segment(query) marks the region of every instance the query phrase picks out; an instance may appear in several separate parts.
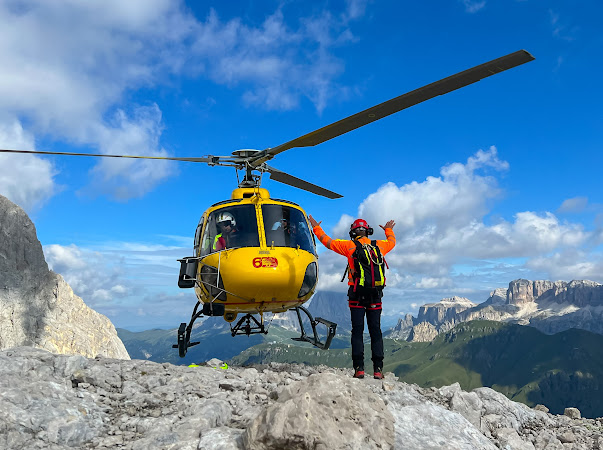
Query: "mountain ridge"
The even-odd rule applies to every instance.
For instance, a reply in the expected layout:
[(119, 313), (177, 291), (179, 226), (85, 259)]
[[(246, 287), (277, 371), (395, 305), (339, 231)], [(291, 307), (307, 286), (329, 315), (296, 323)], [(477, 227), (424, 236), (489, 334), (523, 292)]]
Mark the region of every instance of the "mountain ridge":
[(399, 319), (397, 325), (385, 333), (387, 337), (419, 341), (430, 341), (440, 333), (448, 331), (459, 323), (475, 320), (494, 320), (515, 323), (534, 327), (547, 334), (552, 334), (572, 328), (582, 329), (603, 335), (603, 284), (588, 280), (557, 281), (516, 279), (510, 282), (508, 289), (499, 288), (492, 291), (489, 298), (482, 303), (476, 304), (469, 302), (451, 302), (447, 299), (421, 306), (417, 318), (405, 316)]

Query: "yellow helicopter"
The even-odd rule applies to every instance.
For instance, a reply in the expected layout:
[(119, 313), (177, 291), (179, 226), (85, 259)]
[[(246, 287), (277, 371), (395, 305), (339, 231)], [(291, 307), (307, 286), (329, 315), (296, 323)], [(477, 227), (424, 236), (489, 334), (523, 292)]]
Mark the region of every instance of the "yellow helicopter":
[[(291, 309), (296, 311), (302, 335), (294, 339), (308, 342), (322, 349), (328, 349), (336, 331), (336, 324), (323, 318), (314, 318), (302, 305), (312, 297), (318, 281), (318, 260), (314, 239), (305, 210), (293, 202), (271, 198), (267, 190), (260, 187), (262, 175), (267, 172), (273, 180), (333, 199), (343, 196), (269, 166), (267, 162), (280, 153), (293, 148), (314, 146), (409, 107), (476, 82), (482, 79), (528, 62), (534, 59), (526, 50), (520, 50), (445, 78), (382, 103), (273, 148), (262, 150), (238, 150), (227, 156), (181, 157), (163, 157), (13, 150), (0, 150), (0, 152), (171, 160), (207, 163), (211, 166), (230, 166), (245, 172), (243, 177), (229, 199), (216, 203), (204, 212), (197, 227), (194, 240), (194, 255), (180, 260), (181, 266), (178, 281), (179, 288), (193, 288), (198, 300), (189, 322), (181, 324), (178, 331), (178, 342), (174, 346), (184, 358), (189, 347), (199, 344), (190, 340), (193, 323), (202, 316), (222, 316), (230, 324), (232, 336), (243, 334), (267, 333), (264, 317), (265, 312), (280, 313)], [(321, 340), (316, 328), (318, 324), (326, 325), (327, 329), (325, 340)], [(306, 333), (302, 314), (306, 316), (312, 329), (311, 334)], [(240, 313), (242, 318), (234, 323)]]

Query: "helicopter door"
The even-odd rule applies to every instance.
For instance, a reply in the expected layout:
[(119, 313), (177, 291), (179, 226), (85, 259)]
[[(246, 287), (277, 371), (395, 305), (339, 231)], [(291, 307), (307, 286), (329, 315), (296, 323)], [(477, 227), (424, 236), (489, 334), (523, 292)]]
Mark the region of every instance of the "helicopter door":
[(201, 234), (205, 220), (205, 215), (203, 215), (200, 220), (195, 233), (194, 244), (194, 251), (195, 255), (198, 255), (199, 249), (201, 246)]
[(269, 204), (265, 204), (261, 206), (266, 236), (266, 242), (267, 246), (300, 248), (316, 255), (316, 251), (313, 238), (308, 226), (306, 219), (302, 211), (288, 206)]
[(202, 240), (201, 253), (202, 257), (214, 252), (231, 248), (252, 247), (260, 247), (255, 205), (234, 205), (236, 206), (224, 207), (214, 211), (209, 215)]

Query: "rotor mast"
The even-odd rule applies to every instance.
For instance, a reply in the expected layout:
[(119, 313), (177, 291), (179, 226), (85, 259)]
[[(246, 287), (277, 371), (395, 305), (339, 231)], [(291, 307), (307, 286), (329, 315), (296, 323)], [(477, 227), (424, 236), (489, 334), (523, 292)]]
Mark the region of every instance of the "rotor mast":
[(254, 170), (262, 171), (257, 167), (253, 167), (247, 160), (261, 151), (253, 149), (241, 149), (231, 152), (242, 165), (236, 168), (245, 170), (245, 174), (242, 181), (241, 180), (238, 186), (240, 188), (255, 188), (260, 186), (260, 182), (261, 176), (252, 174)]

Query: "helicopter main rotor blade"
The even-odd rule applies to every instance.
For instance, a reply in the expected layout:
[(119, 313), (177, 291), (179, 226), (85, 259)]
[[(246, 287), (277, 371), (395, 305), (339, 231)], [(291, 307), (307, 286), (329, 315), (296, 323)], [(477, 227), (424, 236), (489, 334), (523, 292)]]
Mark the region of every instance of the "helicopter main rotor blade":
[(326, 197), (330, 199), (334, 199), (344, 197), (341, 195), (336, 193), (286, 173), (266, 165), (262, 166), (270, 173), (270, 179), (304, 190), (308, 191), (312, 193)]
[(291, 148), (314, 146), (380, 119), (440, 95), (445, 94), (481, 80), (485, 78), (531, 61), (535, 59), (531, 54), (524, 50), (520, 50), (450, 76), (387, 101), (326, 126), (273, 148), (265, 150), (250, 159), (250, 163), (255, 167), (271, 159), (276, 155)]
[(0, 152), (7, 153), (34, 154), (59, 155), (80, 156), (105, 157), (122, 158), (148, 159), (163, 160), (188, 161), (191, 162), (218, 163), (217, 158), (205, 157), (172, 157), (150, 156), (126, 155), (97, 154), (83, 153), (61, 152), (40, 151), (20, 150), (0, 149)]

